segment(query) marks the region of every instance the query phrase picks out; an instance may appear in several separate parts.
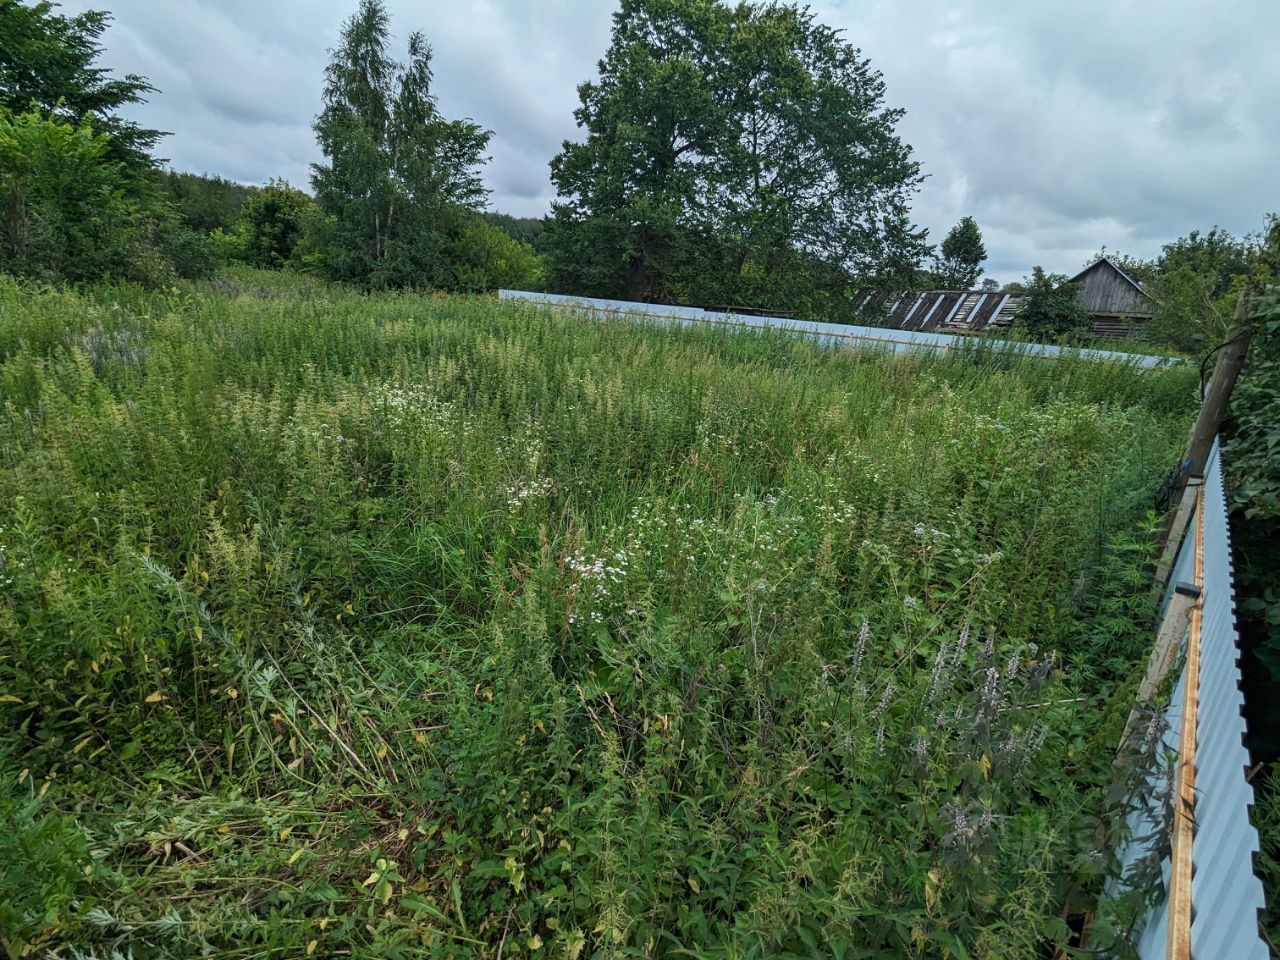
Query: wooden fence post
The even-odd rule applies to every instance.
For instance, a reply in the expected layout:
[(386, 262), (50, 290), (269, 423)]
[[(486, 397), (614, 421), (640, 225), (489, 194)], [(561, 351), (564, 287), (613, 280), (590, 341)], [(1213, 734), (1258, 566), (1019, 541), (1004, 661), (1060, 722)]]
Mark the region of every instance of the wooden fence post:
[(1220, 430), (1232, 392), (1246, 360), (1253, 332), (1247, 325), (1252, 291), (1247, 289), (1240, 294), (1234, 316), (1237, 333), (1223, 346), (1214, 366), (1199, 413), (1191, 431), (1186, 456), (1182, 459), (1187, 468), (1182, 473), (1178, 488), (1170, 500), (1170, 508), (1161, 534), (1162, 556), (1157, 566), (1157, 589), (1163, 589), (1180, 541), (1185, 520), (1189, 513), (1186, 509), (1195, 493), (1188, 490), (1188, 480), (1203, 476), (1211, 448)]

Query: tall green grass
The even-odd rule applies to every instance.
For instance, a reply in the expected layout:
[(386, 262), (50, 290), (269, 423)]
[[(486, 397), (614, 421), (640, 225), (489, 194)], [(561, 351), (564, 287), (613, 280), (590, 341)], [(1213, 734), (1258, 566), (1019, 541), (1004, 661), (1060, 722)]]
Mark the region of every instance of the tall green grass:
[(0, 283), (0, 813), (0, 944), (15, 956), (75, 948), (83, 956), (421, 956), (1030, 956), (1065, 937), (1072, 892), (1096, 883), (1101, 789), (1147, 631), (1142, 576), (1152, 491), (1180, 449), (1193, 399), (1194, 372), (1002, 357), (980, 349), (941, 357), (827, 350), (780, 336), (597, 322), (484, 299), (354, 294), (245, 274), (162, 294), (124, 288), (65, 293)]

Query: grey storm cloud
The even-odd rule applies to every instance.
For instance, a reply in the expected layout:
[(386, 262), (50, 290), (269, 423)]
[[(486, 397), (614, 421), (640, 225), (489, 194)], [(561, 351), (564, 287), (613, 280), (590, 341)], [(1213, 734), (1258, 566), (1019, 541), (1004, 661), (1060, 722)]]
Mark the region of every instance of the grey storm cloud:
[[(1239, 234), (1260, 229), (1267, 213), (1280, 211), (1280, 109), (1280, 60), (1272, 50), (1280, 29), (1280, 4), (1273, 0), (1088, 0), (1069, 4), (1012, 0), (846, 0), (815, 0), (810, 5), (822, 21), (843, 31), (885, 76), (888, 105), (907, 110), (899, 129), (928, 176), (914, 205), (914, 218), (937, 242), (962, 215), (975, 216), (989, 251), (988, 273), (1004, 281), (1022, 277), (1036, 264), (1072, 274), (1101, 246), (1140, 256), (1155, 255), (1164, 241), (1218, 224)], [(161, 91), (132, 112), (138, 120), (170, 132), (162, 150), (174, 167), (258, 184), (276, 175), (305, 186), (318, 153), (309, 124), (318, 111), (326, 56), (355, 0), (120, 0), (98, 4), (68, 1), (66, 11), (107, 6), (116, 17), (105, 38), (106, 64), (118, 73), (142, 73)], [(470, 118), (495, 132), (485, 173), (493, 208), (521, 216), (546, 213), (554, 196), (547, 165), (565, 139), (575, 138), (576, 85), (593, 77), (608, 40), (613, 3), (602, 0), (475, 0), (453, 3), (388, 0), (397, 43), (420, 28), (434, 46), (435, 89), (446, 116)]]

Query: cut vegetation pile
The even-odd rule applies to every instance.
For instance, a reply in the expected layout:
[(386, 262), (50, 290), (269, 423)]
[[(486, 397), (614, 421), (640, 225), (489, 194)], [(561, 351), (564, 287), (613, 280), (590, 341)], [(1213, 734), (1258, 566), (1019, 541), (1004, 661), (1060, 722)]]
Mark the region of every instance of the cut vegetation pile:
[(1194, 370), (1141, 373), (1122, 365), (1002, 358), (980, 350), (940, 357), (823, 350), (782, 337), (594, 322), (486, 300), (358, 295), (250, 275), (161, 295), (124, 288), (62, 293), (0, 285), (0, 946), (15, 955), (74, 945), (84, 955), (276, 957), (307, 955), (438, 956), (1032, 956), (1065, 936), (1064, 906), (1098, 883), (1102, 789), (1152, 627), (1146, 562), (1153, 491), (1181, 448), (1194, 399)]

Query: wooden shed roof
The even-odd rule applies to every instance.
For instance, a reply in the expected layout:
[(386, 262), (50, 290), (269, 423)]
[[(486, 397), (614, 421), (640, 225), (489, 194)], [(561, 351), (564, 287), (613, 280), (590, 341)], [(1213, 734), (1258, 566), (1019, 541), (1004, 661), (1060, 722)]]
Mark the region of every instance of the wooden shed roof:
[(1072, 278), (1070, 282), (1079, 282), (1089, 274), (1099, 267), (1104, 265), (1112, 270), (1144, 297), (1149, 296), (1142, 284), (1109, 258), (1104, 255)]
[(893, 329), (950, 332), (974, 332), (991, 327), (1008, 327), (1012, 322), (1013, 315), (1024, 299), (1021, 295), (1002, 292), (942, 290), (889, 293), (867, 293), (857, 303), (857, 309), (865, 315), (881, 317), (879, 324)]

